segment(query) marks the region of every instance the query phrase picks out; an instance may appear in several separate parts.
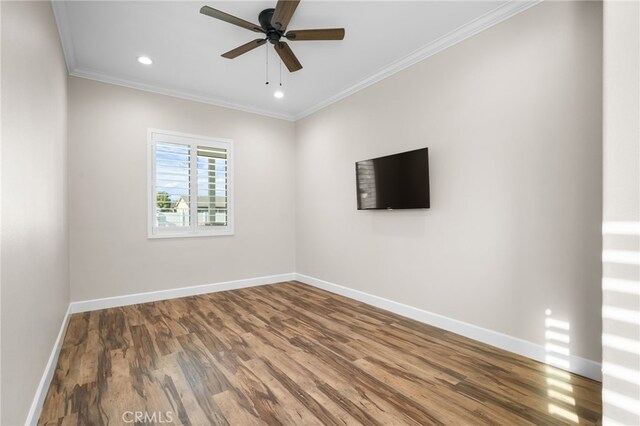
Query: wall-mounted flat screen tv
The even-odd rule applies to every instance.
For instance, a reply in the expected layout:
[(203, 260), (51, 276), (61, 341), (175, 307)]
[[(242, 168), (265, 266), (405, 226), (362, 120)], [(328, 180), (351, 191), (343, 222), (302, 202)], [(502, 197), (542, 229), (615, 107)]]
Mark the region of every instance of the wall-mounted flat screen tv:
[(421, 209), (430, 207), (428, 148), (420, 149), (377, 158), (356, 162), (357, 198), (358, 210), (395, 209)]

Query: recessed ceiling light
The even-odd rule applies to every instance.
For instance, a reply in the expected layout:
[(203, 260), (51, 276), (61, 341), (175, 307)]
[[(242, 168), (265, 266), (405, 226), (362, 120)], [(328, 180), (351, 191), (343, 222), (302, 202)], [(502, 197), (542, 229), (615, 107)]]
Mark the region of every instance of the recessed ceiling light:
[(284, 93), (281, 91), (279, 90), (274, 93), (274, 97), (280, 99), (278, 98), (282, 98), (284, 97)]
[(150, 65), (154, 62), (148, 57), (146, 56), (140, 56), (137, 58), (139, 63), (146, 65)]

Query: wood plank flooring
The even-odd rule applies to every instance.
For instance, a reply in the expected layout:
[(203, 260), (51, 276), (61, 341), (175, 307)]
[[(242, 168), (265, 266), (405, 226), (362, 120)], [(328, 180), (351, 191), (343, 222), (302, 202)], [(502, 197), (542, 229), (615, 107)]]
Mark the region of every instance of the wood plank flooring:
[(76, 314), (71, 317), (55, 373), (38, 424), (118, 425), (123, 424), (246, 425), (441, 425), (601, 424), (601, 387), (599, 383), (373, 307), (296, 282), (285, 283)]

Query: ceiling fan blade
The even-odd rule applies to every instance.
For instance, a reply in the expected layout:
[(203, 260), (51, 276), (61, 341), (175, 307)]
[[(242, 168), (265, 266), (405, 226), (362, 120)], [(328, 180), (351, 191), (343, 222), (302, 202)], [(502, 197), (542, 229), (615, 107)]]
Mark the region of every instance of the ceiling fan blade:
[(278, 0), (271, 22), (272, 26), (280, 31), (284, 31), (289, 23), (300, 1), (301, 0)]
[(288, 40), (293, 41), (300, 41), (323, 40), (343, 40), (344, 38), (345, 32), (344, 28), (335, 28), (331, 29), (321, 29), (299, 30), (292, 30), (288, 32), (285, 36)]
[(266, 39), (256, 39), (229, 51), (221, 55), (222, 57), (226, 58), (231, 59), (235, 58), (256, 48), (266, 43)]
[(294, 72), (302, 69), (302, 66), (288, 45), (284, 42), (278, 42), (280, 43), (273, 45), (277, 53), (290, 72)]
[(248, 29), (255, 32), (260, 32), (264, 33), (264, 30), (260, 26), (231, 15), (208, 6), (204, 6), (200, 9), (200, 13), (229, 23), (235, 25)]

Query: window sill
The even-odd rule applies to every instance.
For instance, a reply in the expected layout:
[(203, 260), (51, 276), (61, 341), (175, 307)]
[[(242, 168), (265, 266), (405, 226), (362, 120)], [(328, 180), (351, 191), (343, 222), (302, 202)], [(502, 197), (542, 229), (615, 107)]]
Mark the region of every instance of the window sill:
[(148, 235), (148, 239), (161, 239), (184, 238), (205, 237), (228, 236), (233, 236), (234, 234), (233, 229), (225, 228), (226, 229), (208, 230), (201, 231), (195, 232), (162, 232), (156, 233), (150, 232)]

